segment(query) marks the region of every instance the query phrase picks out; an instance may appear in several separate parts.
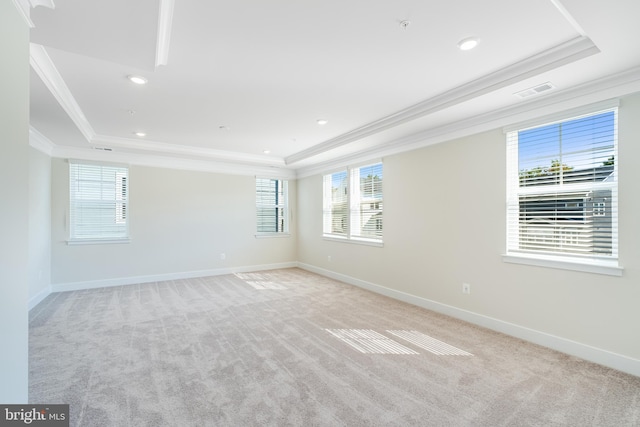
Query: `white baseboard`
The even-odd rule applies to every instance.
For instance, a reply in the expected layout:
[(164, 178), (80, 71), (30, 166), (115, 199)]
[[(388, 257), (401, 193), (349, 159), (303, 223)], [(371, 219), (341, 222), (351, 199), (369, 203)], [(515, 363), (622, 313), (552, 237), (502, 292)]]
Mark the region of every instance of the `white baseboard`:
[(60, 292), (118, 286), (174, 280), (213, 276), (238, 273), (297, 267), (297, 262), (286, 262), (284, 263), (266, 264), (250, 266), (233, 267), (216, 269), (160, 274), (154, 275), (136, 276), (97, 280), (54, 284), (51, 287), (51, 292)]
[(618, 370), (636, 376), (640, 376), (640, 360), (615, 353), (525, 327), (427, 299), (399, 291), (311, 265), (299, 262), (298, 267), (327, 277), (369, 290), (382, 295), (459, 319), (549, 348)]
[(35, 295), (28, 300), (28, 309), (29, 311), (39, 304), (41, 302), (48, 296), (52, 293), (52, 287), (53, 286), (49, 285), (47, 287), (43, 289)]

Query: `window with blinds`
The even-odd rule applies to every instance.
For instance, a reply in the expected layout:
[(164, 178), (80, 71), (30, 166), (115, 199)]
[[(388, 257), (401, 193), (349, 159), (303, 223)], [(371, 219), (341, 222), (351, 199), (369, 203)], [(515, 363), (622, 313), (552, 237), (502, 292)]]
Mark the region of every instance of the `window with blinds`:
[(376, 242), (382, 242), (383, 234), (383, 171), (382, 162), (369, 165), (349, 168), (345, 170), (323, 176), (323, 232), (326, 237), (333, 237)]
[(323, 176), (323, 233), (326, 235), (331, 235), (343, 237), (347, 237), (349, 228), (348, 223), (349, 214), (348, 193), (349, 188), (347, 170)]
[(288, 182), (285, 180), (266, 178), (256, 178), (256, 200), (257, 222), (257, 230), (258, 234), (288, 233), (289, 229), (288, 220)]
[(617, 260), (617, 221), (618, 213), (617, 168), (617, 108), (536, 127), (509, 132), (507, 136), (508, 182), (507, 227), (507, 250), (511, 253), (532, 253), (577, 258), (587, 262), (598, 259), (607, 260)]
[(70, 241), (103, 241), (128, 239), (129, 231), (128, 222), (128, 167), (80, 163), (71, 161), (69, 169), (70, 199)]

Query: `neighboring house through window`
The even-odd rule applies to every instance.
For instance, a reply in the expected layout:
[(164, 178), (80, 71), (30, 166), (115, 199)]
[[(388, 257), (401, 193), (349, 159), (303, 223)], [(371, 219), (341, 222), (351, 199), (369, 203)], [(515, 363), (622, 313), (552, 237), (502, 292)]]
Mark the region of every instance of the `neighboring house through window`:
[(383, 236), (383, 169), (381, 161), (370, 165), (354, 167), (328, 174), (323, 176), (323, 233), (325, 237), (377, 243), (381, 243)]
[(128, 167), (122, 166), (88, 163), (70, 161), (69, 173), (70, 195), (70, 242), (81, 243), (119, 241), (128, 240), (129, 236), (128, 217)]
[(288, 208), (288, 182), (285, 180), (270, 178), (256, 178), (256, 200), (257, 222), (257, 232), (259, 235), (282, 234), (287, 234), (289, 231)]
[(507, 134), (508, 166), (507, 254), (530, 254), (563, 258), (584, 263), (592, 263), (618, 261), (618, 230), (617, 211), (618, 201), (617, 162), (617, 108), (549, 124), (512, 131)]

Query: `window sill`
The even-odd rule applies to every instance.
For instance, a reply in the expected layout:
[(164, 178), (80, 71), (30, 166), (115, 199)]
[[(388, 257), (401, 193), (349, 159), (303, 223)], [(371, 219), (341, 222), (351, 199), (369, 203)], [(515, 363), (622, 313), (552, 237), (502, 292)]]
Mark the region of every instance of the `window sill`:
[(127, 237), (125, 238), (99, 239), (73, 239), (67, 240), (67, 245), (87, 245), (110, 244), (126, 244), (130, 243), (131, 239)]
[(380, 247), (384, 246), (382, 241), (378, 241), (374, 240), (358, 238), (350, 238), (331, 235), (323, 235), (323, 239), (325, 240), (337, 242), (356, 244), (368, 246)]
[(622, 276), (623, 272), (623, 268), (619, 266), (617, 261), (609, 261), (599, 260), (586, 262), (582, 262), (573, 258), (556, 256), (548, 256), (536, 254), (502, 254), (503, 262), (544, 267), (584, 272), (614, 276)]
[(288, 238), (292, 235), (289, 233), (257, 233), (256, 235), (255, 233), (255, 238)]

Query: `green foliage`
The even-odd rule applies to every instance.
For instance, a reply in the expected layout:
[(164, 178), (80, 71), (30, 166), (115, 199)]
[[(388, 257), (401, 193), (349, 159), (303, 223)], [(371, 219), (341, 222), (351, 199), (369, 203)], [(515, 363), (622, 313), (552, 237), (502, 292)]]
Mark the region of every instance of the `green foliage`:
[(552, 178), (559, 175), (560, 171), (565, 172), (573, 170), (573, 167), (560, 162), (557, 158), (551, 161), (551, 165), (546, 167), (539, 166), (529, 169), (524, 169), (519, 172), (519, 176), (520, 182), (539, 182), (547, 178)]
[(373, 197), (380, 195), (382, 192), (382, 181), (378, 175), (373, 175), (369, 174), (366, 178), (361, 178), (361, 189), (363, 194)]

